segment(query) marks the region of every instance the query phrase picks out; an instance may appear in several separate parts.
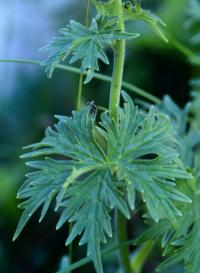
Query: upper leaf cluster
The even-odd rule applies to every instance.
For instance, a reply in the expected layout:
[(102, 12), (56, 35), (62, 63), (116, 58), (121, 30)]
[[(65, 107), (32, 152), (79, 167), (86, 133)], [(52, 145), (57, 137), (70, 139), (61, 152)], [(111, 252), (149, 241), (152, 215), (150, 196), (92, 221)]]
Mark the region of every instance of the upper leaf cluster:
[[(158, 16), (149, 10), (145, 9), (142, 8), (139, 4), (137, 5), (134, 4), (133, 1), (123, 1), (122, 0), (124, 21), (133, 21), (137, 20), (142, 21), (148, 25), (156, 35), (160, 38), (165, 42), (169, 42), (163, 30), (163, 28), (167, 26), (166, 25)], [(113, 0), (110, 0), (105, 3), (104, 2), (95, 0), (91, 0), (91, 1), (96, 8), (98, 13), (102, 15), (103, 16), (113, 16)]]
[(132, 39), (138, 37), (138, 33), (129, 33), (123, 32), (118, 30), (117, 21), (117, 17), (104, 17), (98, 16), (92, 20), (90, 27), (83, 26), (83, 25), (73, 20), (70, 21), (70, 24), (60, 30), (62, 36), (58, 37), (55, 37), (51, 43), (43, 47), (41, 50), (48, 51), (50, 54), (46, 61), (43, 62), (43, 64), (46, 68), (47, 75), (51, 77), (56, 65), (63, 61), (70, 56), (69, 64), (73, 63), (79, 60), (81, 61), (81, 71), (88, 71), (85, 83), (89, 82), (92, 78), (95, 70), (99, 72), (99, 67), (98, 60), (100, 60), (106, 64), (110, 64), (108, 58), (105, 52), (105, 47), (110, 46), (112, 42), (116, 40), (125, 39)]

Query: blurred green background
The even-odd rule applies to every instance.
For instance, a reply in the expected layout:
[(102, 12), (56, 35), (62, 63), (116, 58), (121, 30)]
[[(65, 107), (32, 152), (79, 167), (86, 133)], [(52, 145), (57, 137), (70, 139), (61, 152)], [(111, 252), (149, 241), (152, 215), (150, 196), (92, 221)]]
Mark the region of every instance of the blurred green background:
[[(54, 123), (54, 114), (69, 115), (75, 107), (75, 99), (78, 87), (79, 76), (65, 71), (56, 71), (52, 79), (47, 79), (43, 69), (39, 66), (9, 63), (0, 63), (0, 273), (53, 273), (58, 270), (62, 259), (67, 253), (64, 243), (68, 230), (67, 226), (56, 232), (54, 227), (59, 215), (49, 212), (47, 217), (39, 226), (37, 214), (32, 218), (19, 239), (13, 244), (12, 237), (20, 215), (20, 211), (17, 207), (16, 193), (18, 188), (24, 179), (24, 175), (28, 170), (19, 156), (22, 152), (22, 147), (39, 140), (43, 137), (45, 128)], [(84, 22), (83, 16), (86, 4), (85, 0), (79, 1), (61, 0), (50, 3), (44, 0), (25, 1), (21, 0), (13, 0), (9, 1), (1, 0), (0, 5), (0, 58), (30, 58), (40, 60), (46, 58), (43, 54), (38, 52), (38, 48), (48, 43), (52, 36), (72, 18)], [(141, 38), (128, 43), (127, 50), (124, 76), (124, 80), (134, 84), (161, 98), (167, 93), (182, 107), (189, 100), (191, 88), (188, 81), (199, 75), (198, 68), (189, 63), (187, 57), (170, 44), (166, 44), (157, 37), (144, 23), (137, 22), (126, 27), (130, 30), (141, 33)], [(142, 0), (143, 7), (150, 9), (159, 15), (167, 25), (166, 32), (185, 45), (191, 47), (189, 40), (192, 34), (185, 27), (189, 0)], [(109, 84), (94, 79), (90, 84), (83, 86), (83, 104), (93, 100), (98, 105), (108, 107)], [(161, 257), (160, 249), (156, 248), (146, 265), (144, 272), (153, 273)], [(129, 234), (131, 238), (145, 229), (137, 215), (129, 226)], [(116, 255), (111, 255), (105, 259), (105, 272), (111, 273), (116, 271)], [(74, 259), (78, 259), (84, 256), (83, 248), (75, 248)], [(112, 68), (101, 64), (101, 72), (110, 75)], [(77, 272), (94, 272), (91, 265), (80, 268)], [(178, 273), (183, 271), (181, 266), (176, 266), (169, 273)], [(199, 106), (196, 100), (194, 107), (198, 112)], [(194, 52), (198, 51), (198, 47), (194, 47)], [(138, 97), (132, 93), (133, 98), (138, 99)], [(109, 51), (110, 59), (113, 53)]]

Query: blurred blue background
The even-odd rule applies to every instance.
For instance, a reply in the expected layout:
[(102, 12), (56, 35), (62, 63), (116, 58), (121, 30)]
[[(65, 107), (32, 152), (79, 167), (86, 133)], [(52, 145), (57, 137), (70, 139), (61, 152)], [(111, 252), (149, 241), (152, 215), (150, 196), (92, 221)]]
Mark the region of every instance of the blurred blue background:
[[(21, 212), (17, 209), (16, 191), (24, 179), (24, 175), (27, 171), (23, 161), (19, 159), (23, 146), (39, 141), (43, 136), (45, 127), (54, 123), (54, 114), (68, 115), (75, 107), (75, 99), (78, 87), (79, 76), (63, 71), (56, 71), (52, 79), (48, 79), (40, 66), (14, 63), (0, 63), (0, 273), (36, 273), (44, 272), (53, 273), (57, 271), (61, 260), (67, 253), (64, 243), (68, 230), (67, 225), (59, 231), (55, 232), (55, 226), (58, 216), (49, 211), (48, 217), (39, 225), (37, 214), (33, 217), (21, 236), (14, 244), (12, 241), (12, 237)], [(0, 59), (13, 59), (17, 58), (39, 60), (43, 60), (46, 56), (37, 50), (42, 46), (48, 43), (61, 27), (65, 26), (71, 18), (83, 23), (86, 1), (59, 0), (55, 1), (40, 0), (0, 0)], [(178, 104), (183, 106), (190, 96), (190, 87), (188, 82), (194, 75), (198, 75), (198, 71), (188, 63), (187, 58), (179, 52), (170, 44), (166, 44), (157, 37), (145, 24), (139, 22), (126, 26), (130, 30), (141, 33), (141, 37), (136, 41), (128, 43), (125, 67), (124, 79), (140, 87), (161, 98), (167, 93), (171, 95)], [(143, 0), (143, 6), (151, 9), (159, 15), (167, 24), (167, 32), (188, 46), (190, 34), (184, 29), (184, 22), (186, 18), (187, 0), (170, 0), (152, 1)], [(97, 105), (107, 107), (108, 102), (109, 84), (94, 80), (93, 82), (83, 87), (83, 104), (93, 99)], [(160, 258), (160, 249), (157, 247), (157, 253), (152, 254), (154, 262), (149, 261), (144, 272), (153, 272)], [(136, 216), (135, 221), (139, 224), (129, 225), (129, 232), (131, 237), (139, 233), (143, 226)], [(110, 273), (115, 272), (116, 259), (112, 256), (106, 260), (106, 272)], [(74, 255), (74, 260), (84, 256), (82, 248), (77, 248)], [(101, 72), (111, 75), (111, 68), (101, 64)], [(89, 266), (79, 270), (76, 272), (92, 272), (93, 268)], [(174, 273), (182, 272), (182, 268), (178, 266), (169, 272)], [(112, 59), (112, 51), (107, 53)], [(133, 98), (139, 98), (133, 94)]]

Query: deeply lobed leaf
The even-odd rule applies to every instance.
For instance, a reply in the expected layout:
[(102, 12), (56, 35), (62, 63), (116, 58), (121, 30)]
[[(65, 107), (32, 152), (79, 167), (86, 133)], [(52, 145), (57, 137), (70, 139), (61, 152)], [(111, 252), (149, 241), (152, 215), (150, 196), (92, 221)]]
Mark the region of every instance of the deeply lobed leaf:
[(184, 206), (182, 210), (182, 215), (184, 216), (178, 218), (178, 221), (175, 227), (168, 222), (164, 221), (157, 224), (153, 224), (137, 241), (138, 244), (147, 240), (161, 241), (161, 244), (164, 249), (163, 255), (168, 257), (158, 268), (158, 270), (164, 270), (180, 262), (183, 262), (185, 266), (185, 273), (199, 273), (200, 263), (200, 248), (199, 244), (200, 228), (200, 220), (199, 216), (200, 204), (200, 181), (199, 176), (200, 175), (196, 174), (196, 178), (193, 182), (193, 186), (190, 190), (190, 196), (192, 203)]
[[(190, 180), (183, 184), (180, 180), (178, 186), (189, 196), (192, 201), (190, 204), (186, 204), (180, 208), (181, 210), (182, 217), (178, 217), (176, 225), (172, 225), (169, 221), (164, 220), (159, 222), (158, 224), (150, 223), (150, 226), (145, 233), (140, 236), (136, 242), (141, 243), (148, 240), (159, 241), (163, 249), (163, 255), (168, 257), (158, 268), (158, 270), (164, 270), (180, 262), (184, 263), (186, 273), (199, 273), (200, 263), (200, 249), (199, 245), (200, 227), (199, 215), (200, 207), (200, 176), (198, 162), (196, 159), (196, 151), (200, 142), (200, 132), (189, 123), (189, 114), (190, 104), (186, 105), (184, 109), (180, 109), (171, 99), (170, 97), (166, 96), (159, 108), (162, 111), (169, 115), (174, 128), (176, 129), (176, 137), (179, 141), (180, 144), (178, 148), (179, 150), (180, 156), (183, 161), (190, 169), (190, 171), (194, 173), (194, 179)], [(175, 197), (178, 197), (177, 193)]]
[(132, 39), (138, 37), (138, 33), (129, 33), (123, 32), (118, 30), (117, 21), (117, 17), (97, 17), (93, 19), (89, 28), (73, 20), (71, 20), (69, 25), (59, 31), (63, 35), (59, 37), (55, 37), (53, 41), (49, 44), (43, 47), (41, 50), (48, 51), (50, 54), (47, 60), (43, 62), (46, 71), (48, 76), (51, 77), (56, 65), (65, 60), (69, 55), (70, 57), (69, 63), (73, 63), (79, 60), (81, 61), (81, 70), (88, 72), (85, 83), (89, 82), (92, 78), (95, 70), (99, 72), (99, 66), (98, 61), (101, 60), (104, 64), (109, 64), (108, 58), (105, 52), (105, 47), (110, 46), (113, 41), (123, 39)]
[(176, 142), (174, 138), (174, 132), (166, 115), (156, 112), (153, 107), (146, 116), (141, 114), (128, 95), (123, 92), (123, 97), (125, 101), (123, 108), (119, 108), (119, 121), (117, 125), (106, 111), (102, 114), (100, 123), (95, 122), (95, 116), (90, 107), (85, 108), (79, 112), (74, 112), (72, 117), (57, 116), (59, 122), (52, 128), (47, 128), (43, 141), (28, 147), (34, 149), (21, 158), (40, 158), (39, 160), (31, 161), (27, 165), (37, 170), (27, 175), (27, 180), (19, 191), (18, 197), (26, 200), (19, 206), (24, 210), (14, 237), (16, 239), (31, 216), (42, 205), (41, 221), (56, 196), (55, 209), (61, 208), (61, 216), (57, 226), (58, 229), (67, 221), (73, 222), (73, 228), (66, 243), (70, 244), (80, 234), (80, 244), (87, 244), (88, 250), (88, 255), (91, 255), (97, 272), (103, 272), (100, 254), (100, 243), (105, 243), (108, 237), (112, 236), (111, 220), (110, 211), (115, 208), (119, 210), (129, 219), (129, 208), (134, 209), (136, 192), (140, 193), (150, 215), (156, 222), (161, 219), (167, 219), (174, 224), (180, 212), (176, 206), (175, 202), (190, 202), (189, 198), (176, 189), (175, 178), (191, 178), (183, 168), (176, 150)]

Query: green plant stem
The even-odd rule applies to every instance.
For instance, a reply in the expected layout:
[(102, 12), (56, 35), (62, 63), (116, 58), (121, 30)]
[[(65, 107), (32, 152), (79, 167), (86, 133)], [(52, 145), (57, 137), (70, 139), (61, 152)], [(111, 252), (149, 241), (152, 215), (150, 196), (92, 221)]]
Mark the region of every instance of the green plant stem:
[[(161, 103), (161, 100), (155, 96), (150, 94), (146, 91), (136, 86), (125, 81), (122, 82), (122, 87), (126, 88), (130, 91), (138, 95), (147, 99), (152, 102), (157, 104)], [(41, 65), (41, 63), (42, 62), (33, 60), (25, 59), (0, 59), (0, 62), (13, 63), (26, 64)], [(64, 65), (56, 65), (56, 68), (62, 70), (70, 72), (77, 74), (80, 74), (81, 72), (82, 71), (78, 68), (72, 66)], [(104, 75), (100, 73), (94, 73), (94, 78), (107, 82), (111, 82), (112, 80), (113, 79), (109, 76)], [(83, 75), (87, 75), (87, 72), (83, 72)]]
[(147, 241), (137, 250), (135, 254), (131, 260), (131, 267), (133, 272), (136, 273), (142, 273), (143, 268), (144, 264), (149, 256), (152, 250), (154, 245), (153, 242), (149, 241)]
[[(123, 40), (117, 40), (116, 43), (114, 50), (114, 64), (112, 78), (110, 93), (109, 104), (109, 109), (111, 114), (113, 118), (114, 118), (116, 122), (118, 118), (118, 108), (120, 99), (120, 95), (122, 83), (123, 73), (124, 68), (125, 50), (125, 40), (121, 39)], [(118, 17), (118, 29), (121, 31), (125, 31), (123, 15), (122, 4), (121, 0), (115, 0), (113, 3), (113, 9), (115, 14), (114, 15)]]
[[(125, 40), (117, 40), (114, 49), (114, 62), (112, 78), (110, 91), (109, 106), (110, 114), (116, 123), (118, 123), (118, 109), (120, 101), (120, 95), (122, 84), (123, 72), (124, 68), (125, 52)], [(119, 210), (116, 210), (116, 222), (115, 224), (117, 240), (119, 244), (127, 240), (126, 219)], [(123, 246), (119, 248), (119, 259), (122, 269), (124, 273), (131, 273), (131, 266), (129, 258), (129, 250), (127, 246)], [(118, 16), (118, 29), (121, 31), (125, 31), (123, 15), (122, 4), (121, 0), (114, 0), (113, 5), (114, 16)]]
[(195, 55), (191, 50), (181, 43), (176, 39), (169, 34), (167, 34), (167, 37), (171, 45), (175, 48), (181, 53), (188, 58), (192, 58), (196, 57), (196, 53)]
[[(127, 222), (125, 217), (118, 209), (116, 212), (116, 237), (119, 244), (127, 240), (127, 235), (126, 222)], [(119, 257), (120, 263), (123, 269), (123, 273), (136, 273), (132, 270), (129, 256), (129, 250), (127, 245), (122, 245), (119, 249)]]
[[(79, 82), (78, 91), (76, 99), (76, 110), (79, 111), (80, 111), (81, 107), (81, 102), (83, 87), (83, 78), (84, 74), (82, 72), (79, 77)], [(86, 11), (85, 26), (88, 26), (89, 22), (90, 8), (90, 0), (87, 0)]]
[(79, 111), (80, 111), (81, 107), (82, 89), (83, 91), (83, 73), (81, 73), (79, 77), (79, 82), (77, 95), (76, 100), (76, 110)]

